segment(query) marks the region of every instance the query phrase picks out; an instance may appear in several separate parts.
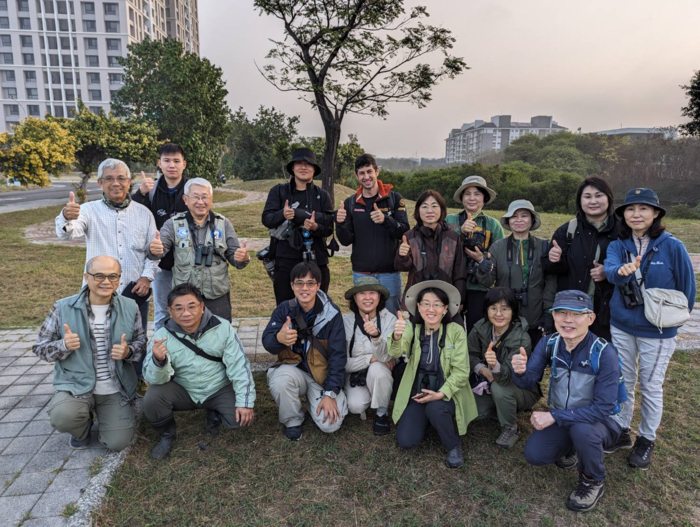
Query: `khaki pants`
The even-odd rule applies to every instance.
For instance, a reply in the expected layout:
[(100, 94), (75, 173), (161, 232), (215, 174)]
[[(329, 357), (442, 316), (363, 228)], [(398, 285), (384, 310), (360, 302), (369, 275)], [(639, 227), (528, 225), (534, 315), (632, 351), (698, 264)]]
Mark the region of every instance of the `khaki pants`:
[(495, 382), (490, 385), (491, 394), (475, 395), (475, 400), (477, 407), (478, 414), (477, 419), (498, 418), (500, 425), (504, 427), (515, 428), (517, 423), (516, 418), (517, 412), (522, 411), (530, 410), (539, 399), (541, 397), (529, 390), (523, 390), (514, 385), (503, 386)]
[(342, 389), (335, 400), (340, 413), (340, 418), (331, 426), (329, 419), (323, 424), (324, 412), (316, 415), (319, 404), (323, 397), (323, 388), (313, 380), (312, 376), (294, 365), (283, 364), (274, 368), (268, 369), (267, 378), (270, 391), (279, 409), (279, 421), (287, 427), (300, 426), (304, 420), (304, 413), (300, 399), (305, 394), (308, 402), (308, 411), (317, 426), (325, 433), (332, 433), (338, 430), (348, 412), (347, 399)]
[(132, 441), (135, 431), (134, 413), (132, 403), (125, 406), (120, 405), (121, 395), (118, 393), (107, 395), (93, 395), (87, 398), (75, 398), (69, 392), (59, 391), (54, 395), (49, 404), (49, 414), (51, 425), (60, 432), (70, 434), (77, 440), (81, 441), (87, 438), (92, 424), (91, 413), (96, 411), (99, 424), (98, 439), (101, 444), (112, 451), (120, 451), (127, 447)]
[(349, 413), (360, 414), (370, 407), (373, 409), (389, 407), (393, 386), (393, 379), (391, 370), (383, 363), (379, 362), (373, 362), (368, 369), (366, 379), (366, 386), (350, 387), (350, 378), (351, 374), (346, 374), (344, 390), (346, 394)]

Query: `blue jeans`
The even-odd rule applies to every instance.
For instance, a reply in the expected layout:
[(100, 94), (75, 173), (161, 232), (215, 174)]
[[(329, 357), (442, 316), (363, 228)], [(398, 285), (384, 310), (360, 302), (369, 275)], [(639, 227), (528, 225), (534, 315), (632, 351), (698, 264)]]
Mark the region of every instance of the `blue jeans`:
[(152, 282), (154, 305), (154, 332), (163, 327), (166, 318), (169, 316), (167, 310), (167, 298), (172, 288), (172, 271), (164, 270), (161, 269), (156, 275), (154, 281)]
[(390, 296), (389, 300), (386, 303), (386, 307), (394, 316), (398, 312), (402, 293), (402, 278), (400, 272), (386, 273), (358, 273), (353, 271), (353, 282), (356, 282), (359, 278), (366, 277), (374, 277), (378, 282), (389, 290)]

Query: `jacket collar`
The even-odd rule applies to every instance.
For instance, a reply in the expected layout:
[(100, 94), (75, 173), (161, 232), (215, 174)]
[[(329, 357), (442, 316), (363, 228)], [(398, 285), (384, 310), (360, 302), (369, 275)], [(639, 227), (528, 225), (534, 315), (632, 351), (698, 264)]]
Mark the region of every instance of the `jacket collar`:
[[(381, 180), (377, 180), (378, 188), (379, 189), (377, 201), (386, 197), (387, 197), (393, 188), (393, 185), (389, 184), (383, 184)], [(362, 186), (360, 186), (356, 192), (356, 203), (360, 203), (364, 205), (365, 203), (362, 192)]]
[[(647, 248), (647, 253), (652, 250), (657, 250), (656, 248), (665, 240), (674, 236), (668, 232), (663, 232), (660, 236), (654, 239), (651, 239)], [(631, 237), (620, 240), (626, 250), (634, 254), (636, 253), (637, 249), (632, 238)]]
[[(87, 285), (85, 285), (78, 294), (74, 296), (72, 301), (69, 303), (70, 307), (78, 309), (86, 308), (86, 309), (90, 306), (89, 295), (89, 289)], [(118, 296), (115, 292), (112, 296), (110, 303), (112, 308), (115, 304), (115, 298)]]
[[(618, 225), (619, 221), (614, 214), (608, 216), (606, 220), (606, 224), (601, 231), (598, 231), (602, 234), (610, 234)], [(590, 227), (592, 229), (596, 229), (594, 225), (589, 221), (583, 213), (577, 214), (577, 219), (583, 224)]]
[[(318, 335), (325, 325), (333, 319), (333, 317), (340, 313), (338, 309), (333, 304), (328, 296), (323, 291), (319, 290), (317, 293), (316, 302), (312, 311), (316, 314), (312, 329), (314, 335)], [(296, 315), (301, 309), (295, 298), (294, 303), (290, 314)]]
[(212, 314), (210, 310), (205, 305), (203, 315), (197, 330), (192, 333), (186, 331), (173, 320), (170, 318), (167, 319), (165, 325), (170, 331), (190, 336), (196, 340), (204, 333), (210, 329), (220, 324), (220, 320)]

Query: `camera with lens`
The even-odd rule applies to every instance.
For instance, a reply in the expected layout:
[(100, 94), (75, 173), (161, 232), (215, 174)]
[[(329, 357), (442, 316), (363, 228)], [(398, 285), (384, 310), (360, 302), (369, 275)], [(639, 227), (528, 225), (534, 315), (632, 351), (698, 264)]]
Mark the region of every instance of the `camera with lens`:
[(620, 290), (624, 307), (629, 309), (645, 305), (641, 287), (635, 278), (626, 284), (620, 287)]
[(316, 257), (312, 247), (313, 245), (313, 239), (309, 230), (307, 229), (301, 229), (304, 250), (303, 257), (303, 262), (316, 262)]
[(357, 372), (353, 372), (350, 377), (350, 386), (355, 387), (359, 386), (361, 387), (366, 386), (366, 378), (368, 370), (367, 369)]
[(475, 251), (477, 249), (483, 253), (487, 244), (487, 235), (482, 231), (476, 231), (468, 235), (462, 235), (463, 247), (471, 251)]
[(211, 267), (214, 251), (212, 246), (208, 246), (198, 245), (195, 255), (195, 265), (202, 265), (203, 261), (206, 267)]
[(522, 288), (519, 290), (513, 289), (516, 298), (522, 307), (524, 307), (528, 306), (528, 292), (527, 288)]
[(268, 246), (263, 249), (257, 253), (257, 257), (262, 263), (270, 279), (274, 280), (274, 273), (275, 261), (270, 256), (270, 247)]

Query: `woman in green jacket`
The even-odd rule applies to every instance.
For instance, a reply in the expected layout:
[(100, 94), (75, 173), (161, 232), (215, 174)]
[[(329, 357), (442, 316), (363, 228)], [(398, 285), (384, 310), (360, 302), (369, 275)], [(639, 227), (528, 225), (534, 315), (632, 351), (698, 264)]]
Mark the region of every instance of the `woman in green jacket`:
[(519, 389), (512, 381), (511, 359), (514, 355), (525, 353), (529, 356), (531, 352), (531, 341), (527, 331), (527, 321), (519, 316), (519, 305), (511, 288), (497, 287), (488, 291), (485, 298), (483, 308), (484, 317), (476, 323), (468, 337), (468, 345), (471, 374), (470, 383), (475, 394), (478, 413), (478, 419), (497, 418), (502, 428), (501, 433), (495, 442), (497, 446), (507, 449), (515, 445), (519, 438), (516, 417), (517, 412), (530, 410), (542, 395), (538, 384), (530, 390)]
[(449, 321), (457, 312), (461, 301), (459, 291), (453, 286), (438, 279), (415, 284), (406, 293), (405, 299), (406, 307), (415, 319), (415, 325), (405, 320), (400, 312), (392, 334), (388, 337), (389, 345), (388, 354), (394, 357), (407, 356), (408, 362), (394, 403), (393, 420), (397, 425), (396, 438), (401, 448), (408, 449), (415, 447), (422, 441), (429, 423), (436, 429), (447, 452), (446, 465), (450, 468), (459, 468), (464, 464), (460, 435), (466, 434), (468, 424), (477, 414), (474, 398), (469, 386), (467, 363), (467, 347), (466, 336), (461, 325)]

